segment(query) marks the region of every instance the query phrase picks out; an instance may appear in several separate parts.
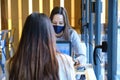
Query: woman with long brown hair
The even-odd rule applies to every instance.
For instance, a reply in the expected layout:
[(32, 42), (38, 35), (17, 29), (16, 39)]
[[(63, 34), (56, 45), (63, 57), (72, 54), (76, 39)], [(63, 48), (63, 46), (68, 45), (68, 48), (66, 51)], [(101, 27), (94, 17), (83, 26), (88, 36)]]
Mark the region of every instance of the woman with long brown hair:
[(86, 46), (84, 47), (82, 42), (81, 42), (79, 37), (76, 31), (73, 29), (72, 28), (70, 25), (66, 9), (63, 7), (59, 7), (57, 6), (56, 8), (55, 6), (51, 12), (50, 18), (53, 25), (54, 30), (56, 34), (57, 40), (58, 41), (70, 41), (72, 45), (72, 52), (74, 52), (75, 56), (74, 55), (75, 61), (75, 63), (82, 65), (85, 65), (86, 63), (86, 49), (85, 51), (86, 47)]
[[(6, 71), (7, 76), (8, 80), (62, 80), (64, 79), (59, 78), (61, 77), (59, 71), (62, 68), (59, 68), (59, 64), (60, 56), (64, 56), (63, 55), (56, 52), (56, 42), (55, 33), (52, 26), (51, 22), (48, 17), (44, 14), (40, 13), (32, 13), (32, 14), (28, 16), (24, 25), (20, 42), (17, 50), (14, 56), (10, 59), (6, 65), (7, 70)], [(72, 67), (71, 69), (73, 69), (73, 66), (74, 65), (70, 65), (68, 66)], [(70, 80), (74, 80), (74, 77), (76, 76), (73, 75), (73, 79), (69, 79)], [(65, 62), (64, 58), (62, 57), (63, 58), (63, 62)], [(74, 69), (72, 73), (71, 71), (72, 74), (74, 73)], [(65, 72), (64, 70), (66, 69), (63, 69), (64, 73)], [(68, 80), (66, 79), (64, 78), (65, 79), (63, 80)], [(69, 56), (68, 59), (70, 59)], [(71, 76), (70, 74), (69, 76)]]

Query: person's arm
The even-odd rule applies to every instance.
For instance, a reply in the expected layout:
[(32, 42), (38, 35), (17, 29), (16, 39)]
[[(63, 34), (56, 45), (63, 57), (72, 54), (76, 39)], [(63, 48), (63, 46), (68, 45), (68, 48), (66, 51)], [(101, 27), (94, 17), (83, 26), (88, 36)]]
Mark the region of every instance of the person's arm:
[(76, 80), (75, 77), (75, 72), (74, 63), (72, 57), (65, 55), (67, 65), (66, 69), (67, 67), (67, 73), (69, 77), (68, 79), (71, 80)]
[(58, 54), (57, 57), (59, 65), (59, 74), (60, 80), (66, 80), (64, 79), (69, 80), (77, 80), (75, 78), (75, 74), (74, 61), (73, 63), (72, 57), (69, 56), (64, 54)]
[(69, 35), (71, 35), (72, 49), (74, 53), (76, 58), (75, 59), (76, 62), (81, 64), (82, 65), (86, 64), (86, 48), (85, 44), (81, 42), (80, 38), (75, 30), (71, 30), (71, 34)]

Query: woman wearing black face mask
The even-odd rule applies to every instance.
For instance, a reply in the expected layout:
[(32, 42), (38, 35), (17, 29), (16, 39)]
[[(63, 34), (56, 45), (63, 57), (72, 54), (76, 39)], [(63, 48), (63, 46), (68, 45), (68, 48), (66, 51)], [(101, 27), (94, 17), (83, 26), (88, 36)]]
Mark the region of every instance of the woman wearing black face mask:
[(86, 51), (83, 46), (81, 41), (80, 40), (80, 39), (76, 31), (73, 29), (72, 28), (69, 23), (69, 22), (66, 10), (64, 9), (66, 8), (60, 7), (54, 7), (54, 8), (51, 13), (50, 17), (51, 21), (53, 24), (54, 29), (56, 34), (57, 40), (58, 41), (71, 41), (72, 45), (72, 50), (74, 51), (76, 59), (75, 60), (77, 64), (81, 64), (82, 65), (86, 64)]
[(63, 36), (62, 35), (63, 33), (65, 28), (64, 23), (63, 15), (59, 14), (55, 14), (53, 17), (53, 20), (52, 21), (55, 32), (57, 37)]

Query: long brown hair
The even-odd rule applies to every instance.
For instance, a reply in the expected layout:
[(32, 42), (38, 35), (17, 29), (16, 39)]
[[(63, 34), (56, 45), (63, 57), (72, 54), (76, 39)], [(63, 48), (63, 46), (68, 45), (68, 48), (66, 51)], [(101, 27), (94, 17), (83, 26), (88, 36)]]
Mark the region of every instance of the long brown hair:
[(65, 8), (61, 7), (54, 7), (51, 13), (50, 18), (52, 22), (54, 15), (59, 14), (63, 15), (65, 26), (64, 24), (65, 27), (65, 31), (64, 29), (63, 37), (66, 39), (64, 40), (69, 40), (70, 38), (69, 34), (70, 35), (69, 29), (71, 28), (69, 21), (67, 12)]
[(58, 71), (58, 64), (55, 54), (56, 56), (56, 50), (55, 45), (56, 41), (55, 39), (55, 35), (51, 22), (48, 17), (44, 14), (36, 13), (32, 13), (32, 14), (28, 16), (24, 25), (24, 27), (22, 33), (21, 39), (16, 53), (13, 57), (9, 62), (9, 71), (10, 75), (9, 76), (9, 80), (59, 80)]

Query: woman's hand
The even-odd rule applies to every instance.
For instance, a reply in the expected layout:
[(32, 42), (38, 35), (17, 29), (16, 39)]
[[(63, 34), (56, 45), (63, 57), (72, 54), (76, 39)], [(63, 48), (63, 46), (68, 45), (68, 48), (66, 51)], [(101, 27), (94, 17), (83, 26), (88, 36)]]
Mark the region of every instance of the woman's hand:
[(76, 66), (80, 65), (80, 64), (79, 60), (75, 59), (77, 60), (74, 60), (74, 66)]

